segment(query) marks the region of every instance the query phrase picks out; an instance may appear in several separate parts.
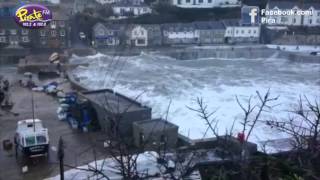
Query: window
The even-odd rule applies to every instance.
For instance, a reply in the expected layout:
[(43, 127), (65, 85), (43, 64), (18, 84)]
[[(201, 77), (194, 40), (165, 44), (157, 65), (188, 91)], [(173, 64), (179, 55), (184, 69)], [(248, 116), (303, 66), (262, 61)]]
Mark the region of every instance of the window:
[(5, 35), (5, 29), (0, 29), (0, 35)]
[(26, 144), (26, 146), (32, 146), (36, 144), (35, 141), (36, 143), (35, 138), (34, 136), (29, 136), (31, 137), (27, 137), (25, 138)]
[(6, 41), (6, 37), (2, 36), (0, 36), (0, 41), (1, 43), (5, 43)]
[(238, 30), (236, 30), (236, 34), (238, 34)]
[(192, 1), (190, 0), (186, 0), (186, 3), (190, 3)]
[(64, 21), (60, 21), (59, 23), (60, 27), (65, 27), (65, 22)]
[(50, 27), (53, 29), (57, 28), (56, 27), (56, 23), (57, 22), (53, 21), (50, 23)]
[(105, 30), (101, 29), (99, 30), (98, 31), (98, 35), (100, 36), (104, 36), (104, 31)]
[(255, 30), (254, 29), (253, 34), (256, 34), (258, 32)]
[(241, 34), (244, 34), (244, 30), (241, 30)]
[(65, 36), (65, 31), (66, 30), (62, 29), (60, 31), (60, 36)]
[(288, 18), (286, 17), (281, 17), (281, 22), (287, 22), (288, 20)]
[(294, 18), (293, 21), (293, 23), (296, 23), (296, 18)]
[(22, 42), (29, 42), (29, 37), (27, 36), (23, 36), (22, 38)]
[(46, 137), (44, 136), (37, 136), (36, 138), (37, 144), (43, 144), (47, 142)]
[(17, 30), (15, 29), (11, 29), (10, 32), (11, 35), (16, 35), (17, 34)]
[(178, 2), (179, 6), (181, 4), (181, 0), (178, 0), (177, 4)]
[(146, 39), (138, 39), (137, 42), (137, 44), (144, 45), (146, 41), (144, 40)]
[(203, 3), (203, 0), (199, 0), (199, 3)]
[(21, 34), (24, 35), (28, 35), (29, 31), (26, 29), (22, 29)]
[(139, 136), (140, 145), (143, 145), (145, 140), (144, 134), (141, 132), (140, 131)]
[(43, 36), (41, 37), (46, 36), (46, 31), (44, 30), (40, 30), (40, 36)]
[(212, 0), (208, 0), (208, 3), (212, 3)]
[(319, 13), (318, 11), (317, 16), (320, 16), (320, 12)]
[(251, 30), (249, 28), (248, 33), (251, 34)]
[(46, 45), (46, 41), (44, 40), (42, 40), (41, 43), (42, 45)]
[(51, 31), (51, 36), (54, 37), (56, 37), (56, 31), (54, 30)]
[(312, 19), (310, 19), (309, 22), (311, 25), (313, 23)]

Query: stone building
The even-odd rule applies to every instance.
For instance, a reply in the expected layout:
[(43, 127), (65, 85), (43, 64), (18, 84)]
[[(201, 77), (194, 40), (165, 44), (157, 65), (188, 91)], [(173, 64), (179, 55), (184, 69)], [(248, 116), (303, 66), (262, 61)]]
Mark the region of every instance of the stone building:
[(172, 148), (176, 147), (178, 139), (178, 126), (162, 119), (155, 119), (151, 120), (139, 121), (133, 123), (133, 130), (134, 144), (138, 147), (143, 147), (147, 149), (150, 148)]
[(93, 106), (97, 114), (98, 120), (102, 130), (108, 133), (118, 133), (125, 137), (132, 137), (133, 129), (133, 123), (137, 121), (150, 120), (151, 118), (151, 108), (144, 106), (138, 102), (123, 95), (108, 89), (102, 89), (104, 90), (89, 91), (81, 93), (80, 96), (81, 97), (88, 100)]
[(310, 14), (306, 13), (302, 15), (298, 13), (294, 14), (282, 15), (267, 15), (266, 17), (269, 19), (274, 19), (275, 23), (269, 25), (286, 26), (305, 26), (309, 27), (320, 26), (320, 3), (311, 3), (305, 2), (307, 3), (300, 3), (303, 1), (293, 0), (287, 0), (283, 1), (275, 0), (270, 0), (266, 6), (266, 10), (273, 11), (287, 11), (291, 12), (291, 11), (295, 12), (302, 11), (308, 12), (309, 10)]
[(61, 49), (68, 48), (70, 44), (70, 33), (71, 29), (69, 25), (69, 17), (58, 7), (51, 6), (53, 7), (47, 7), (52, 11), (53, 17), (53, 18), (51, 22), (45, 28), (37, 29), (35, 32), (33, 39), (33, 46), (36, 48), (46, 48)]

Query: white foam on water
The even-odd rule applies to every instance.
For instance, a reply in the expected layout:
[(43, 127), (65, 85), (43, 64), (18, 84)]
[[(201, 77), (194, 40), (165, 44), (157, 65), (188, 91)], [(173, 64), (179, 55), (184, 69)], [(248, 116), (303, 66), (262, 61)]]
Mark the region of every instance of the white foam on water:
[[(224, 134), (227, 129), (230, 129), (235, 120), (234, 133), (240, 132), (242, 128), (240, 121), (243, 116), (243, 113), (237, 103), (235, 98), (236, 94), (244, 104), (252, 94), (254, 102), (259, 102), (255, 92), (258, 91), (263, 94), (270, 88), (272, 96), (281, 96), (273, 105), (277, 104), (271, 112), (263, 112), (262, 120), (268, 120), (276, 118), (281, 119), (288, 119), (288, 110), (292, 109), (294, 103), (296, 103), (300, 95), (305, 95), (311, 98), (319, 97), (320, 65), (316, 64), (306, 64), (290, 63), (285, 59), (277, 59), (276, 54), (270, 54), (270, 57), (263, 58), (259, 58), (255, 61), (241, 58), (230, 61), (226, 61), (219, 59), (207, 59), (188, 61), (181, 61), (163, 56), (157, 56), (153, 54), (143, 53), (141, 55), (130, 57), (116, 57), (114, 58), (100, 54), (95, 57), (88, 57), (91, 61), (89, 66), (75, 69), (74, 73), (81, 81), (81, 83), (92, 89), (111, 88), (121, 93), (134, 98), (142, 92), (145, 92), (138, 100), (144, 104), (152, 107), (153, 117), (165, 117), (168, 105), (171, 99), (170, 113), (168, 115), (168, 119), (179, 126), (179, 132), (193, 139), (203, 138), (207, 125), (195, 112), (190, 110), (188, 107), (198, 108), (195, 102), (197, 97), (202, 97), (207, 104), (210, 110), (217, 110), (214, 116), (219, 121), (218, 126), (219, 134)], [(249, 140), (255, 142), (281, 138), (286, 138), (287, 135), (274, 130), (262, 123), (258, 123)], [(206, 137), (212, 136), (212, 133), (208, 132)]]

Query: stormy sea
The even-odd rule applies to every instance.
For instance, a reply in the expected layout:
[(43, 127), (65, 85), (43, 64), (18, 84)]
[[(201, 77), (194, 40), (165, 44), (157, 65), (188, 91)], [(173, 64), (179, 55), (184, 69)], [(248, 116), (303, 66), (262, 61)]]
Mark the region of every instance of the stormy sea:
[[(237, 102), (236, 97), (246, 106), (251, 95), (252, 97), (251, 104), (259, 104), (260, 102), (257, 96), (258, 91), (262, 96), (270, 89), (271, 97), (278, 97), (277, 101), (271, 102), (270, 107), (264, 111), (249, 139), (250, 141), (257, 142), (287, 137), (287, 135), (267, 126), (263, 121), (272, 120), (289, 120), (290, 112), (295, 109), (300, 96), (319, 101), (320, 95), (320, 64), (314, 63), (292, 62), (275, 49), (267, 49), (261, 48), (257, 50), (245, 48), (233, 50), (202, 48), (191, 48), (190, 51), (184, 50), (183, 59), (181, 54), (164, 52), (143, 52), (138, 55), (126, 56), (100, 54), (84, 57), (73, 56), (70, 62), (84, 62), (90, 64), (86, 66), (80, 66), (71, 72), (84, 85), (90, 89), (109, 88), (132, 98), (139, 96), (138, 101), (145, 105), (152, 107), (153, 117), (159, 117), (166, 118), (179, 126), (179, 132), (189, 138), (196, 139), (214, 136), (211, 132), (207, 130), (207, 124), (191, 108), (198, 109), (197, 98), (202, 98), (204, 103), (208, 106), (208, 112), (216, 111), (211, 118), (216, 118), (218, 134), (224, 134), (232, 128), (235, 134), (242, 131), (241, 120), (244, 114)], [(185, 52), (193, 52), (188, 56)]]

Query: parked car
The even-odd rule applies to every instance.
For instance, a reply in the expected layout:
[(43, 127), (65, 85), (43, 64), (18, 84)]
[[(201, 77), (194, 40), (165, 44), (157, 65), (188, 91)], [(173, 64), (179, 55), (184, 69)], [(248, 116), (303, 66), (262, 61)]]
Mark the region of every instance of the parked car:
[(79, 35), (80, 39), (82, 40), (86, 39), (86, 36), (84, 32), (80, 32)]

